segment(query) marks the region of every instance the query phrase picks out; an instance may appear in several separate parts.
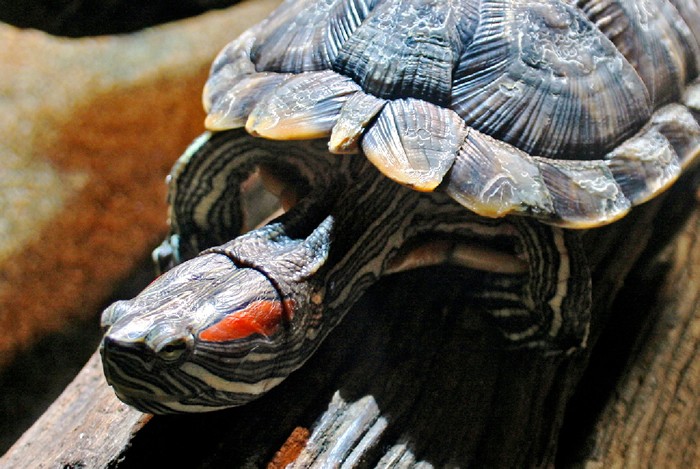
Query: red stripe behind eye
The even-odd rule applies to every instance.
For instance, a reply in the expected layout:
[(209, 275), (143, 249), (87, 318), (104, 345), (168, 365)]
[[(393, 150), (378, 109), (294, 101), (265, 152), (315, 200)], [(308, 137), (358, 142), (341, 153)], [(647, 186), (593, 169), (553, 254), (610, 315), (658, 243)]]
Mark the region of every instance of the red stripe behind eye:
[(283, 318), (284, 311), (281, 302), (274, 300), (258, 300), (251, 303), (244, 308), (229, 315), (200, 333), (198, 337), (205, 341), (214, 342), (220, 342), (229, 341), (246, 337), (256, 333), (261, 335), (267, 337), (275, 333)]

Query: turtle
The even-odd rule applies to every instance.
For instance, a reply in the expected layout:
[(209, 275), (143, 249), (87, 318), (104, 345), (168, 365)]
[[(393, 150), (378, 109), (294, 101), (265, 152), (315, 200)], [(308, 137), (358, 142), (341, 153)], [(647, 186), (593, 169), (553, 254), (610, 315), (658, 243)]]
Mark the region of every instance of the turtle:
[[(147, 413), (204, 412), (245, 404), (267, 392), (304, 364), (362, 294), (382, 276), (417, 268), (453, 266), (470, 273), (463, 289), (500, 331), (505, 346), (572, 355), (586, 347), (590, 323), (591, 279), (579, 233), (617, 221), (634, 207), (658, 196), (695, 163), (700, 150), (700, 2), (693, 0), (286, 0), (267, 18), (227, 45), (213, 62), (203, 95), (207, 129), (174, 165), (168, 180), (170, 234), (153, 255), (163, 274), (134, 299), (118, 301), (103, 311), (101, 351), (105, 376), (121, 400)], [(279, 199), (283, 210), (264, 220), (252, 220), (246, 202), (261, 184)]]

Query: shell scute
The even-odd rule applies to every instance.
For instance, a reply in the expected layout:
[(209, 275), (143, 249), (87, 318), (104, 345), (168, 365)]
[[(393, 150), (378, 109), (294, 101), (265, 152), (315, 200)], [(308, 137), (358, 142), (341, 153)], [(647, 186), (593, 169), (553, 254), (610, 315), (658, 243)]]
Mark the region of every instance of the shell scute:
[(562, 160), (556, 160), (535, 157), (540, 172), (553, 200), (553, 211), (550, 215), (552, 224), (580, 229), (593, 227), (616, 220), (624, 216), (631, 209), (631, 202), (625, 196), (607, 165), (601, 160), (582, 161)]
[(369, 160), (391, 179), (421, 191), (430, 191), (437, 187), (453, 163), (458, 150), (465, 138), (467, 131), (463, 122), (453, 111), (416, 99), (390, 101), (382, 110), (375, 125), (368, 130), (362, 141), (362, 149)]
[(646, 88), (634, 69), (598, 29), (577, 10), (563, 1), (532, 2), (515, 1), (484, 1), (480, 10), (482, 15), (472, 43), (464, 51), (454, 73), (452, 106), (470, 126), (514, 145), (528, 153), (557, 158), (586, 159), (598, 157), (638, 130), (652, 113)]
[(300, 1), (288, 0), (268, 18), (256, 36), (256, 40), (251, 52), (251, 57), (258, 71), (273, 71), (287, 73), (297, 73), (305, 71), (317, 71), (330, 69), (338, 54), (340, 48), (363, 22), (377, 1), (373, 0), (304, 0)]
[(205, 127), (209, 130), (218, 131), (238, 128), (244, 126), (250, 113), (262, 98), (272, 92), (285, 81), (291, 78), (291, 74), (272, 73), (264, 72), (234, 78), (230, 80), (225, 79), (210, 80), (205, 87), (205, 105), (209, 103), (207, 117), (205, 121)]
[(440, 104), (449, 104), (452, 85), (452, 71), (460, 52), (462, 39), (450, 3), (439, 0), (388, 0), (379, 4), (368, 18), (342, 46), (333, 64), (335, 70), (351, 77), (366, 91), (380, 98), (401, 98), (412, 97)]
[[(565, 227), (584, 228), (608, 223), (667, 188), (700, 154), (700, 91), (687, 83), (696, 77), (700, 60), (700, 5), (697, 0), (492, 0), (449, 2), (434, 0), (287, 0), (272, 16), (226, 48), (215, 61), (205, 92), (208, 128), (214, 130), (245, 126), (250, 133), (273, 139), (329, 138), (328, 147), (332, 153), (363, 153), (386, 176), (421, 191), (441, 190), (477, 214), (494, 217), (520, 213)], [(666, 104), (683, 98), (684, 104)]]
[(320, 138), (330, 135), (342, 107), (349, 97), (360, 89), (351, 79), (329, 70), (318, 72), (307, 72), (293, 76), (260, 98), (250, 113), (245, 125), (247, 131), (251, 134), (277, 140), (304, 139)]
[(689, 77), (695, 74), (696, 62), (695, 53), (696, 41), (677, 10), (667, 0), (578, 0), (577, 4), (591, 20), (615, 45), (635, 69), (647, 87), (653, 108), (678, 99), (683, 86)]
[(526, 153), (506, 143), (470, 128), (468, 134), (458, 153), (456, 160), (450, 171), (450, 176), (442, 187), (451, 197), (470, 210), (485, 216), (494, 217), (501, 217), (511, 213), (517, 213), (543, 216), (554, 211), (553, 202), (539, 169), (531, 157)]
[(693, 58), (693, 74), (700, 73), (700, 38), (700, 0), (667, 0), (676, 10), (683, 21), (677, 22), (676, 26), (683, 31), (683, 37), (687, 39), (687, 45), (693, 52), (692, 56)]
[(680, 163), (674, 150), (667, 138), (656, 129), (652, 127), (645, 133), (630, 139), (608, 155), (608, 165), (615, 180), (629, 201), (634, 204), (642, 203), (663, 190), (676, 180), (681, 170)]
[(383, 108), (387, 101), (361, 91), (354, 94), (344, 103), (339, 115), (337, 121), (332, 130), (331, 136), (328, 144), (330, 152), (338, 154), (349, 153), (356, 153), (360, 151), (359, 142), (362, 136), (372, 120)]

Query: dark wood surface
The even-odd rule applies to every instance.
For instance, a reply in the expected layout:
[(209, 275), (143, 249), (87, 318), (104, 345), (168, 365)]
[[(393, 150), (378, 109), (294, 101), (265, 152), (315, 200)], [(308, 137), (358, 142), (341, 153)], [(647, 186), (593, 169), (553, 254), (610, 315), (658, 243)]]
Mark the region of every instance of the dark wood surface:
[(594, 274), (594, 317), (590, 347), (572, 356), (545, 356), (536, 351), (509, 350), (483, 316), (465, 302), (463, 273), (436, 269), (390, 277), (372, 288), (303, 368), (266, 396), (244, 407), (208, 414), (149, 418), (119, 403), (104, 382), (97, 357), (93, 357), (71, 386), (0, 461), (2, 467), (26, 467), (26, 461), (37, 461), (37, 467), (138, 467), (175, 465), (191, 467), (370, 467), (419, 467), (436, 466), (508, 467), (567, 466), (589, 463), (596, 467), (691, 467), (698, 462), (699, 373), (697, 356), (698, 338), (700, 231), (693, 182), (688, 179), (671, 194), (665, 207), (652, 203), (613, 226), (585, 235)]

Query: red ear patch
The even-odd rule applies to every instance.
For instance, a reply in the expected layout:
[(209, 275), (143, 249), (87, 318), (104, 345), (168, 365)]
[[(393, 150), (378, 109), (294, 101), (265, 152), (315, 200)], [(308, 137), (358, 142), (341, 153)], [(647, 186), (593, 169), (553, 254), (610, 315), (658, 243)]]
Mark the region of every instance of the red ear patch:
[(205, 341), (214, 342), (220, 342), (229, 341), (246, 337), (256, 333), (266, 337), (272, 335), (277, 329), (282, 320), (284, 312), (282, 305), (279, 301), (267, 300), (257, 300), (249, 304), (244, 308), (229, 315), (200, 333), (198, 337)]

